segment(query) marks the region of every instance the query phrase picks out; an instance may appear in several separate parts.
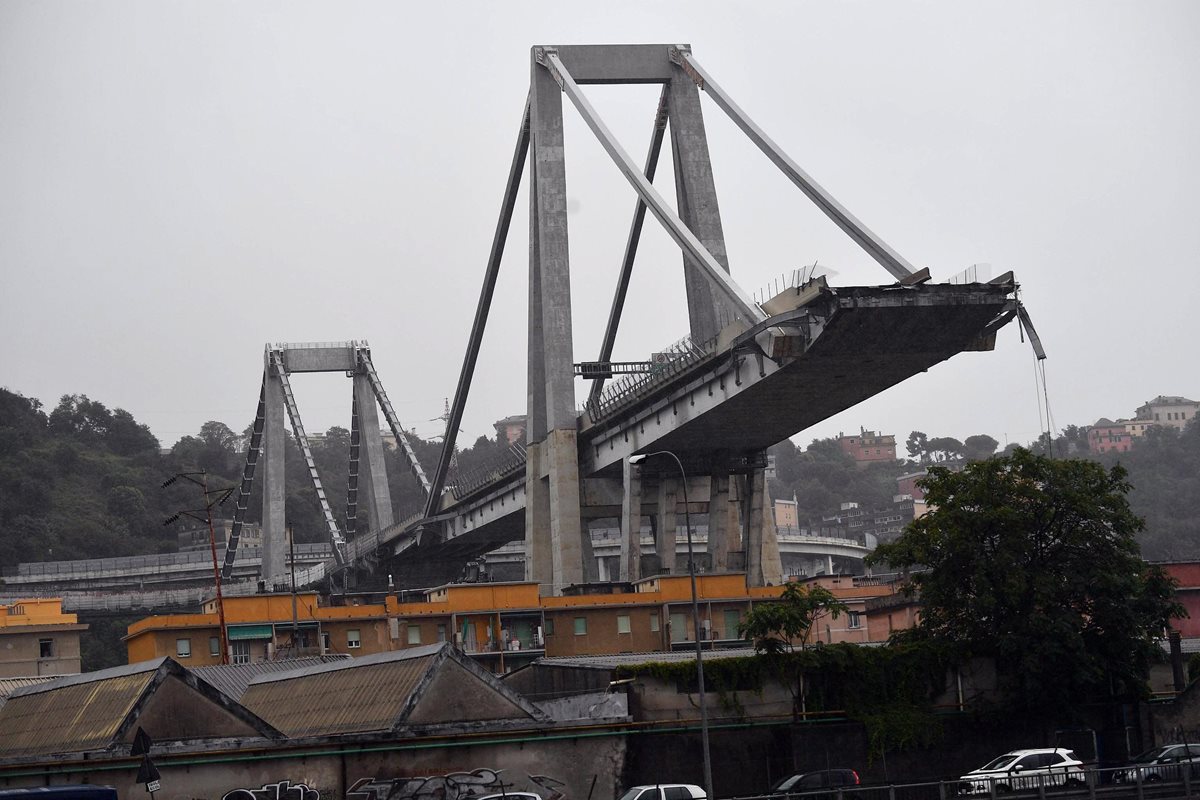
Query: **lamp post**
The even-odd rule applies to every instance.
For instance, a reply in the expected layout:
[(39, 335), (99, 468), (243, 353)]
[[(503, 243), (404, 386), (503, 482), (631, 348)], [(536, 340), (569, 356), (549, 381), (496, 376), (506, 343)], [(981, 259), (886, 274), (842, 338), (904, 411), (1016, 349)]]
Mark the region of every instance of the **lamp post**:
[[(681, 477), (685, 507), (685, 521), (691, 594), (691, 600), (695, 645), (695, 655), (701, 723), (702, 752), (705, 789), (708, 800), (715, 800), (713, 789), (708, 723), (702, 650), (700, 635), (701, 631), (696, 578), (696, 572), (687, 488), (687, 476), (681, 461), (673, 451), (662, 450), (643, 454), (638, 454), (628, 457), (628, 463), (635, 465), (652, 456), (663, 455), (669, 456), (675, 461)], [(673, 535), (669, 546), (674, 547)], [(638, 535), (631, 531), (629, 535)]]

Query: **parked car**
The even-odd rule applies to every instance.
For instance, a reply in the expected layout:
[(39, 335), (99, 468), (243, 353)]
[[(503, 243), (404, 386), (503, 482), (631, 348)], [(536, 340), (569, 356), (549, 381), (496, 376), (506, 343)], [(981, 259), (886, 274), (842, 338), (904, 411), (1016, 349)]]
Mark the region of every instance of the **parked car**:
[(1188, 743), (1179, 743), (1152, 748), (1134, 757), (1130, 762), (1129, 767), (1112, 773), (1114, 782), (1123, 783), (1135, 783), (1139, 778), (1144, 782), (1152, 782), (1166, 780), (1182, 780), (1184, 777), (1182, 764), (1190, 764), (1188, 779), (1200, 779), (1200, 744)]
[[(835, 768), (794, 774), (783, 778), (771, 787), (769, 794), (780, 796), (791, 797), (819, 792), (828, 792), (860, 785), (859, 775), (853, 769)], [(846, 797), (854, 798), (854, 794)]]
[(685, 784), (657, 784), (653, 785), (642, 785), (631, 787), (621, 796), (620, 800), (706, 800), (706, 795), (704, 790), (698, 786)]
[(991, 793), (993, 786), (998, 793), (1024, 789), (1036, 789), (1041, 786), (1050, 787), (1064, 787), (1083, 786), (1086, 782), (1086, 775), (1081, 761), (1073, 751), (1062, 748), (1044, 748), (1011, 751), (994, 759), (982, 767), (960, 777), (960, 793), (968, 795)]

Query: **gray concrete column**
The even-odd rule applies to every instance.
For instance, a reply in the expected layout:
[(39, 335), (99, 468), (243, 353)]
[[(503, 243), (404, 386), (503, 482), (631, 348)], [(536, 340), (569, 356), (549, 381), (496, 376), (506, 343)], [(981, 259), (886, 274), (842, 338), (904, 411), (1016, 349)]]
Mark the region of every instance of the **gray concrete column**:
[(670, 574), (676, 574), (677, 529), (678, 525), (677, 500), (677, 491), (676, 482), (665, 477), (660, 479), (658, 487), (658, 503), (655, 547), (661, 571)]
[[(700, 101), (698, 86), (676, 66), (668, 91), (669, 120), (679, 216), (724, 269), (730, 272)], [(718, 310), (718, 300), (702, 270), (684, 257), (685, 281), (692, 335), (694, 341), (703, 342), (715, 336), (721, 328)]]
[(724, 572), (730, 569), (730, 551), (740, 549), (740, 530), (737, 500), (731, 496), (731, 479), (726, 469), (717, 469), (710, 478), (710, 493), (708, 521), (708, 541), (707, 545), (712, 572)]
[[(535, 542), (545, 533), (540, 526), (549, 526), (551, 570), (550, 589), (557, 596), (564, 587), (583, 582), (584, 534), (581, 518), (575, 407), (571, 305), (566, 202), (566, 183), (561, 90), (546, 69), (531, 61), (530, 149), (531, 194), (528, 408), (529, 442), (542, 441), (541, 468), (534, 472), (527, 471), (527, 482), (540, 482), (543, 471), (548, 477), (546, 502), (533, 503), (527, 493), (527, 532), (531, 523)], [(534, 546), (526, 555), (531, 563), (546, 558), (544, 548)], [(535, 562), (526, 570), (544, 576), (544, 565)], [(527, 484), (527, 492), (539, 490)], [(544, 512), (546, 519), (535, 518)]]
[(575, 430), (554, 429), (549, 432), (545, 441), (543, 456), (548, 476), (549, 508), (553, 571), (552, 590), (555, 596), (561, 595), (565, 587), (584, 583), (582, 538), (587, 532), (581, 524), (577, 442)]
[(285, 502), (285, 454), (286, 450), (285, 405), (282, 383), (277, 375), (272, 375), (268, 363), (265, 385), (265, 416), (262, 442), (263, 484), (262, 530), (263, 538), (261, 576), (270, 583), (272, 579), (285, 573), (287, 552)]
[(541, 594), (552, 594), (553, 575), (549, 481), (541, 476), (543, 444), (530, 442), (527, 447), (526, 472), (525, 545), (525, 581), (541, 584)]
[(620, 565), (618, 579), (623, 582), (633, 582), (641, 579), (641, 497), (641, 466), (630, 464), (626, 458), (623, 462), (623, 482), (622, 511), (620, 523), (621, 535)]
[(782, 581), (782, 568), (773, 509), (764, 470), (760, 468), (747, 477), (749, 520), (745, 536), (746, 548), (747, 586), (779, 585)]
[(388, 483), (383, 442), (380, 433), (379, 414), (369, 377), (365, 374), (356, 374), (353, 379), (353, 397), (359, 421), (360, 447), (359, 492), (365, 494), (365, 503), (372, 530), (379, 531), (392, 525), (395, 521)]

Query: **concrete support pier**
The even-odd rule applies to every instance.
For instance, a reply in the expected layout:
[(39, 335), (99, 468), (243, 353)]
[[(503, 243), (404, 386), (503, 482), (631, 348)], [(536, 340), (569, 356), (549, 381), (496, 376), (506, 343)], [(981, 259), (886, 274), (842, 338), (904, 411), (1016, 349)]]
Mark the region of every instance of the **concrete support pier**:
[(262, 457), (264, 475), (262, 517), (263, 543), (261, 577), (270, 584), (275, 577), (284, 575), (287, 549), (285, 507), (285, 457), (286, 449), (285, 404), (282, 385), (279, 375), (273, 373), (268, 354), (265, 379), (265, 420), (263, 432)]
[(641, 497), (641, 467), (624, 460), (623, 465), (623, 485), (621, 519), (620, 517), (621, 540), (619, 580), (623, 582), (633, 582), (641, 579), (641, 528), (642, 520)]
[(371, 530), (379, 531), (394, 524), (394, 514), (391, 504), (383, 444), (380, 429), (378, 407), (367, 374), (358, 373), (353, 377), (353, 400), (359, 420), (360, 450), (359, 489), (364, 492)]
[(746, 578), (748, 587), (778, 585), (782, 580), (782, 567), (779, 551), (777, 531), (764, 469), (758, 467), (746, 476), (747, 492), (746, 504), (748, 520), (745, 539), (746, 547)]
[(527, 537), (531, 569), (545, 594), (561, 595), (565, 587), (584, 582), (582, 539), (586, 532), (581, 521), (577, 424), (575, 408), (571, 305), (566, 199), (566, 183), (561, 90), (550, 73), (532, 59), (530, 105), (530, 189), (528, 407), (527, 438), (531, 453), (538, 446), (537, 465), (532, 458), (527, 466)]
[(708, 520), (708, 539), (707, 546), (712, 572), (724, 572), (730, 569), (730, 552), (740, 549), (741, 539), (737, 498), (733, 488), (734, 482), (726, 469), (718, 469), (711, 475)]

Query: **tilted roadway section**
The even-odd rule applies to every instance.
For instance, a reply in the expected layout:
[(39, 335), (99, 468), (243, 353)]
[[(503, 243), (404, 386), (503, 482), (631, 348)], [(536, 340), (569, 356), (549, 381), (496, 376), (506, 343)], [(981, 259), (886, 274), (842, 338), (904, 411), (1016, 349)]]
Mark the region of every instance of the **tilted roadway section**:
[[(824, 288), (802, 307), (776, 314), (754, 328), (719, 344), (667, 381), (648, 385), (643, 392), (594, 407), (579, 418), (580, 477), (620, 476), (622, 460), (638, 452), (668, 448), (684, 457), (722, 452), (735, 457), (757, 453), (963, 351), (993, 349), (995, 332), (1015, 315), (1014, 283), (1009, 273), (990, 283), (894, 285), (879, 287)], [(525, 469), (518, 463), (464, 496), (446, 493), (440, 514), (429, 520), (411, 519), (349, 544), (348, 557), (405, 555), (403, 561), (464, 560), (524, 537)], [(604, 498), (589, 498), (584, 483), (582, 505), (605, 504)]]

